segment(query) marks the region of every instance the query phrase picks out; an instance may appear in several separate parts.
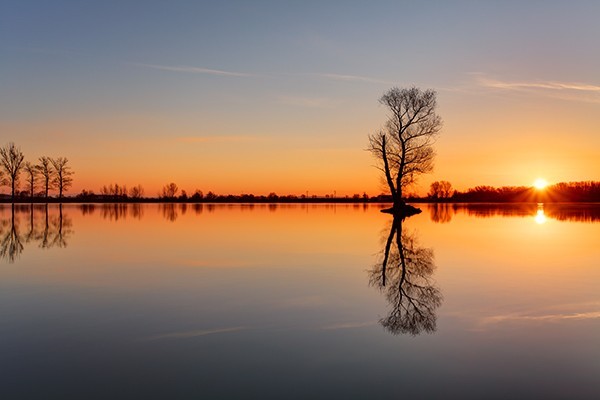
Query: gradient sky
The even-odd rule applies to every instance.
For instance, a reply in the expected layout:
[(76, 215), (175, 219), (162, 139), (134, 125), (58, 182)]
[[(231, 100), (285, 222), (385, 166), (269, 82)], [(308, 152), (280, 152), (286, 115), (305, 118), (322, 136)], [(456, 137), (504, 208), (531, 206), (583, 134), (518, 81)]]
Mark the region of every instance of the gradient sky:
[(68, 157), (76, 174), (71, 194), (115, 182), (128, 185), (142, 184), (151, 196), (171, 180), (190, 193), (197, 189), (222, 193), (292, 193), (327, 194), (380, 193), (383, 186), (367, 148), (367, 135), (382, 127), (387, 115), (377, 99), (391, 86), (435, 88), (444, 127), (436, 146), (437, 155), (435, 173), (423, 177), (415, 190), (424, 194), (432, 180), (446, 179), (460, 190), (477, 185), (530, 185), (538, 176), (556, 182), (600, 179), (600, 54), (598, 50), (600, 2), (590, 1), (429, 1), (346, 1), (342, 2), (310, 1), (51, 1), (1, 0), (0, 9), (0, 145), (14, 140), (32, 161), (43, 155)]

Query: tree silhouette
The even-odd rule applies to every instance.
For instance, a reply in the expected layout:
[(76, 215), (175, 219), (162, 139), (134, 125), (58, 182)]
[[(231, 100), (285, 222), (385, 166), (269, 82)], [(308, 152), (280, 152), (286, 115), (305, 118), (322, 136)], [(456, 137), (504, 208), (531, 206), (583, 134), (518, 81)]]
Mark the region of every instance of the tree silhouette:
[(429, 192), (428, 197), (435, 200), (440, 199), (447, 199), (451, 197), (453, 193), (452, 186), (450, 182), (441, 180), (443, 181), (436, 181), (431, 183)]
[(37, 180), (38, 170), (36, 166), (27, 161), (24, 165), (23, 169), (26, 174), (27, 192), (28, 190), (31, 200), (34, 197), (36, 180)]
[(49, 190), (52, 186), (53, 181), (54, 171), (52, 167), (52, 163), (50, 158), (45, 156), (39, 157), (39, 164), (35, 167), (37, 168), (42, 179), (44, 186), (44, 191), (46, 200), (49, 194)]
[(166, 199), (174, 199), (177, 194), (178, 190), (179, 190), (177, 185), (175, 183), (171, 182), (163, 187), (162, 192), (162, 197)]
[(142, 186), (138, 184), (130, 189), (129, 192), (129, 197), (133, 199), (140, 199), (143, 197), (144, 191), (143, 187)]
[(10, 142), (4, 147), (0, 148), (0, 162), (4, 170), (8, 175), (6, 183), (11, 187), (11, 198), (14, 203), (15, 191), (18, 187), (19, 174), (22, 168), (23, 168), (24, 156), (20, 149), (14, 143)]
[(441, 305), (442, 297), (440, 290), (434, 286), (431, 280), (431, 276), (435, 268), (433, 251), (419, 246), (416, 235), (403, 232), (402, 218), (394, 217), (388, 236), (384, 241), (385, 245), (382, 254), (382, 261), (377, 263), (370, 271), (370, 284), (383, 292), (390, 305), (390, 310), (387, 316), (379, 320), (380, 324), (394, 335), (407, 333), (413, 335), (417, 335), (423, 332), (430, 333), (436, 331), (436, 310)]
[(385, 128), (374, 134), (369, 135), (369, 150), (377, 159), (380, 163), (378, 167), (383, 172), (393, 200), (394, 205), (393, 210), (399, 212), (405, 208), (405, 204), (402, 198), (404, 190), (416, 181), (418, 175), (432, 171), (433, 167), (434, 152), (432, 145), (442, 126), (442, 120), (436, 113), (437, 104), (435, 91), (431, 90), (423, 91), (415, 87), (407, 89), (401, 89), (394, 87), (388, 91), (380, 98), (379, 102), (387, 107), (389, 113)]
[(72, 184), (73, 180), (72, 176), (73, 172), (68, 165), (67, 167), (68, 159), (64, 157), (58, 157), (58, 158), (50, 160), (55, 171), (53, 183), (59, 192), (59, 199), (62, 199), (63, 195), (63, 192), (67, 190)]

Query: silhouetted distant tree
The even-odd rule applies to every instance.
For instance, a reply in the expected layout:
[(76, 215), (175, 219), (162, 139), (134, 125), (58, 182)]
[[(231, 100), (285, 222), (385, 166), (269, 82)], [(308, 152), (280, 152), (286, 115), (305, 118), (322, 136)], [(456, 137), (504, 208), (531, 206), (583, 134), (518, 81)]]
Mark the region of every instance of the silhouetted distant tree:
[(128, 193), (126, 185), (120, 185), (117, 183), (113, 184), (109, 184), (108, 186), (104, 185), (101, 189), (101, 194), (106, 197), (111, 198), (112, 200), (127, 199)]
[(178, 187), (175, 183), (171, 182), (163, 187), (162, 192), (162, 197), (166, 199), (174, 199), (176, 196), (178, 191)]
[(138, 184), (130, 189), (129, 192), (129, 197), (131, 197), (133, 199), (140, 199), (143, 197), (144, 191), (143, 187), (142, 186)]
[(36, 183), (38, 172), (38, 170), (35, 165), (34, 165), (29, 162), (25, 162), (23, 169), (26, 174), (27, 192), (29, 193), (30, 199), (34, 197)]
[(418, 175), (432, 171), (435, 154), (432, 145), (442, 126), (442, 120), (436, 113), (436, 92), (432, 90), (423, 91), (415, 87), (407, 89), (401, 89), (394, 87), (385, 93), (380, 99), (380, 103), (386, 106), (389, 112), (387, 121), (384, 128), (377, 133), (369, 135), (369, 151), (377, 158), (380, 163), (379, 167), (383, 172), (394, 203), (394, 210), (401, 211), (405, 206), (403, 198), (403, 191), (416, 181)]
[(0, 162), (7, 175), (6, 180), (6, 184), (11, 187), (11, 198), (14, 203), (15, 192), (18, 187), (18, 183), (20, 172), (24, 165), (24, 156), (20, 149), (14, 143), (10, 142), (5, 146), (0, 149)]
[(55, 159), (51, 159), (52, 164), (55, 172), (54, 177), (54, 183), (59, 192), (59, 199), (62, 199), (64, 190), (65, 191), (72, 185), (73, 181), (72, 175), (74, 174), (70, 167), (67, 165), (68, 159), (64, 157), (59, 157)]
[(447, 181), (434, 181), (430, 186), (430, 190), (428, 194), (429, 198), (434, 199), (447, 199), (451, 197), (453, 193), (453, 191), (451, 183)]
[(204, 197), (204, 195), (202, 191), (198, 189), (194, 192), (194, 193), (190, 198), (190, 200), (195, 201), (199, 201), (203, 199)]
[(45, 156), (39, 157), (39, 163), (36, 167), (42, 180), (44, 186), (44, 190), (45, 198), (48, 199), (49, 191), (52, 187), (53, 179), (54, 175), (54, 171), (52, 167), (52, 163), (50, 158)]

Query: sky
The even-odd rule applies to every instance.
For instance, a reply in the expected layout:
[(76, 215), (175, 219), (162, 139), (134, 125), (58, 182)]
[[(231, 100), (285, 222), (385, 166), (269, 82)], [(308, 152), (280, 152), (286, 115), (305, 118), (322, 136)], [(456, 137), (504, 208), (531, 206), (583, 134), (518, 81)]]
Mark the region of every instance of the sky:
[(392, 86), (437, 90), (438, 112), (445, 124), (435, 146), (437, 154), (434, 173), (421, 177), (413, 192), (424, 194), (434, 180), (449, 180), (459, 191), (478, 185), (530, 185), (539, 177), (550, 183), (600, 179), (600, 54), (598, 50), (600, 2), (590, 1), (176, 1), (60, 1), (0, 0), (0, 145), (15, 141), (30, 162), (41, 156), (67, 157), (75, 173), (71, 195), (84, 189), (96, 191), (113, 182), (129, 186), (141, 184), (149, 196), (171, 181), (191, 194), (197, 189), (219, 193), (350, 195), (357, 193), (378, 194), (385, 190), (375, 161), (366, 150), (369, 135), (385, 125), (386, 109), (377, 100)]

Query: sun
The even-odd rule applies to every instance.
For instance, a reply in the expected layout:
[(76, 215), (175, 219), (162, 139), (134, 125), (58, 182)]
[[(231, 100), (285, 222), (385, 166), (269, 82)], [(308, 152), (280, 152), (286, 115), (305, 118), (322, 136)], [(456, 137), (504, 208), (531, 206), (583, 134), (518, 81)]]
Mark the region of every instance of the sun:
[(541, 178), (539, 178), (535, 180), (533, 184), (534, 187), (539, 190), (543, 190), (548, 184), (548, 183), (545, 179)]

